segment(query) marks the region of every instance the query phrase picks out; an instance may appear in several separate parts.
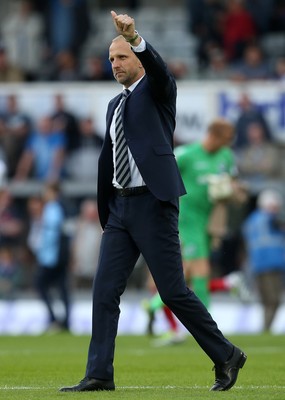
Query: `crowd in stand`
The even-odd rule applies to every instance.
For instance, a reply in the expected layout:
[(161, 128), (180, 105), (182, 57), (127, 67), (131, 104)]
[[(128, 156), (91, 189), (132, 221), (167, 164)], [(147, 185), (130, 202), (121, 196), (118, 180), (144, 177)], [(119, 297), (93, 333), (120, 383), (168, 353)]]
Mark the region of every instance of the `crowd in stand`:
[(203, 1), (205, 6), (201, 8), (201, 1), (189, 0), (188, 5), (190, 25), (190, 29), (199, 38), (198, 52), (199, 64), (204, 73), (202, 74), (203, 78), (218, 79), (230, 79), (241, 81), (256, 79), (284, 79), (284, 48), (278, 50), (276, 43), (269, 49), (264, 45), (266, 36), (273, 33), (284, 35), (285, 12), (285, 3), (281, 0), (270, 1), (264, 0)]
[[(5, 177), (11, 182), (19, 182), (30, 178), (43, 182), (58, 182), (65, 178), (82, 182), (96, 181), (98, 156), (102, 145), (102, 138), (96, 131), (96, 123), (89, 117), (80, 119), (74, 112), (67, 109), (62, 94), (55, 94), (53, 112), (35, 121), (19, 108), (17, 96), (7, 95), (0, 113), (0, 297), (13, 297), (15, 288), (33, 288), (36, 264), (33, 249), (40, 224), (43, 203), (40, 194), (24, 199), (15, 198), (5, 183)], [(0, 29), (0, 82), (62, 81), (67, 82), (108, 80), (113, 78), (105, 58), (95, 53), (86, 58), (82, 57), (84, 45), (90, 33), (95, 29), (90, 18), (89, 5), (85, 0), (62, 0), (46, 1), (42, 7), (35, 1), (21, 0), (14, 12), (6, 16)], [(198, 77), (211, 80), (230, 79), (236, 82), (273, 79), (285, 82), (285, 49), (270, 59), (262, 46), (262, 39), (272, 32), (284, 34), (285, 18), (285, 2), (281, 0), (270, 1), (262, 0), (234, 0), (230, 1), (214, 0), (189, 0), (184, 3), (189, 13), (189, 34), (194, 34), (198, 41), (197, 56), (199, 68)], [(256, 107), (246, 94), (240, 97), (240, 112), (235, 124), (236, 136), (233, 145), (240, 176), (250, 188), (248, 211), (254, 210), (258, 193), (268, 186), (268, 182), (284, 180), (285, 171), (280, 162), (283, 158), (283, 150), (276, 144), (269, 125), (261, 110)], [(70, 243), (70, 266), (75, 285), (83, 286), (91, 282), (96, 264), (100, 231), (95, 198), (81, 198), (74, 213), (68, 215)], [(190, 77), (186, 68), (176, 73), (178, 78)], [(139, 2), (132, 2), (134, 9), (140, 8)]]
[[(1, 177), (0, 192), (0, 298), (12, 296), (14, 287), (33, 288), (33, 281), (35, 262), (33, 251), (34, 246), (33, 242), (38, 239), (40, 232), (40, 224), (43, 201), (42, 194), (43, 189), (47, 184), (69, 180), (80, 183), (88, 183), (92, 182), (96, 193), (97, 163), (103, 140), (97, 133), (93, 119), (89, 117), (80, 118), (66, 108), (64, 97), (60, 94), (54, 94), (54, 108), (50, 114), (42, 116), (35, 120), (20, 109), (17, 96), (11, 93), (5, 97), (5, 102), (0, 113), (0, 173)], [(95, 196), (91, 197), (87, 195), (77, 197), (70, 205), (62, 192), (61, 200), (65, 209), (72, 241), (70, 248), (74, 276), (81, 282), (94, 275), (100, 233)], [(25, 182), (28, 180), (41, 183), (40, 187), (28, 195), (13, 195), (11, 184)]]
[[(285, 40), (284, 36), (285, 16), (285, 7), (284, 0), (186, 0), (182, 3), (189, 22), (185, 30), (185, 36), (192, 35), (197, 42), (195, 56), (198, 68), (195, 73), (177, 60), (167, 60), (177, 78), (228, 79), (243, 81), (255, 79), (268, 79), (285, 80)], [(107, 52), (103, 54), (90, 53), (84, 51), (89, 38), (96, 40), (96, 12), (86, 0), (51, 0), (44, 2), (29, 0), (23, 0), (16, 3), (17, 7), (11, 7), (11, 12), (3, 18), (0, 30), (0, 82), (39, 81), (92, 81), (113, 79), (107, 58)], [(143, 6), (135, 2), (128, 2), (134, 13)], [(276, 40), (267, 44), (266, 39), (270, 34), (277, 35)], [(116, 3), (116, 8), (121, 5)], [(98, 17), (100, 19), (100, 7)]]
[[(12, 296), (12, 289), (18, 286), (32, 288), (35, 263), (31, 249), (33, 248), (32, 239), (37, 237), (42, 207), (41, 193), (32, 193), (29, 197), (14, 196), (9, 188), (11, 184), (31, 180), (43, 183), (71, 181), (78, 182), (92, 182), (96, 187), (97, 171), (97, 162), (102, 143), (102, 137), (96, 131), (94, 122), (90, 117), (79, 118), (74, 111), (67, 108), (63, 94), (55, 93), (54, 98), (54, 106), (50, 114), (42, 116), (36, 121), (21, 110), (16, 94), (7, 95), (0, 113), (0, 172), (2, 171), (0, 198), (0, 280), (7, 290)], [(248, 189), (248, 199), (242, 210), (236, 209), (230, 212), (230, 220), (226, 236), (223, 241), (219, 258), (219, 270), (223, 275), (240, 268), (241, 234), (241, 226), (245, 215), (255, 209), (257, 196), (263, 190), (269, 187), (278, 187), (282, 189), (285, 173), (282, 163), (284, 149), (275, 141), (271, 127), (260, 108), (259, 109), (244, 92), (239, 99), (239, 114), (235, 122), (235, 138), (232, 146), (236, 159), (240, 179)], [(76, 285), (83, 286), (91, 282), (94, 272), (100, 239), (100, 227), (96, 207), (96, 197), (81, 196), (72, 207), (66, 202), (66, 217), (69, 227), (72, 276)], [(145, 282), (136, 283), (136, 286), (143, 286)], [(5, 186), (5, 175), (9, 184)]]

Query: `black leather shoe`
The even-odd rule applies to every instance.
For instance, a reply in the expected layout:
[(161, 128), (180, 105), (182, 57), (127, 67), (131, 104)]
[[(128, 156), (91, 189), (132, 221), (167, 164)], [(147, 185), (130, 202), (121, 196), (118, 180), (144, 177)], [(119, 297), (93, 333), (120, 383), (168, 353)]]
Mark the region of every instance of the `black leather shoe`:
[(115, 385), (113, 381), (109, 380), (101, 380), (93, 378), (85, 377), (80, 381), (78, 385), (73, 386), (69, 387), (63, 387), (58, 390), (61, 392), (75, 392), (94, 391), (105, 391), (103, 390), (111, 391), (115, 390)]
[(247, 359), (247, 356), (241, 350), (234, 346), (234, 350), (233, 354), (229, 360), (223, 364), (219, 366), (215, 365), (214, 367), (215, 371), (215, 382), (210, 391), (225, 391), (230, 389), (235, 383), (238, 377), (239, 369), (243, 367)]

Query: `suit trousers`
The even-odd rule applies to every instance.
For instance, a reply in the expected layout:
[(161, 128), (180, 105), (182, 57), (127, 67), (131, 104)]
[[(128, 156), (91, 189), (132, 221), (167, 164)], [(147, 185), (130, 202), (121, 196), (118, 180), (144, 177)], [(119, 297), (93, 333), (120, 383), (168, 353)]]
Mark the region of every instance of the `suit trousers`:
[(223, 335), (203, 304), (194, 293), (187, 286), (184, 279), (178, 231), (178, 208), (171, 202), (163, 202), (154, 197), (151, 193), (147, 192), (139, 195), (124, 197), (116, 195), (109, 201), (110, 214), (102, 237), (97, 274), (94, 280), (93, 290), (92, 333), (89, 349), (86, 371), (86, 376), (104, 380), (113, 380), (113, 365), (115, 341), (118, 326), (120, 297), (124, 291), (129, 277), (141, 252), (153, 277), (158, 290), (163, 301), (174, 313), (193, 336), (201, 347), (216, 365), (224, 363), (231, 355), (233, 351), (233, 346)]

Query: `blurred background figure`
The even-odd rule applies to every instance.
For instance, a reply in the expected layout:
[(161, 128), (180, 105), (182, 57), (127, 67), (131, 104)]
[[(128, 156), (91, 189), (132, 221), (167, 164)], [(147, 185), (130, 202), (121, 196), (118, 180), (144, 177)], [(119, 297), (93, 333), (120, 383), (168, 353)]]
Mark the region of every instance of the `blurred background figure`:
[(10, 300), (15, 298), (15, 293), (17, 289), (18, 285), (19, 277), (19, 268), (14, 256), (13, 251), (10, 247), (6, 246), (0, 246), (0, 300)]
[(245, 46), (256, 37), (257, 31), (254, 20), (251, 15), (246, 8), (244, 0), (232, 0), (226, 2), (226, 10), (224, 24), (224, 34), (223, 39), (225, 52), (228, 60), (233, 61), (240, 59), (242, 56)]
[(71, 250), (72, 251), (71, 258), (72, 273), (75, 279), (75, 284), (77, 288), (90, 288), (91, 285), (96, 272), (100, 244), (101, 240), (102, 230), (100, 225), (96, 201), (92, 199), (86, 199), (81, 203), (80, 212), (75, 224)]
[(264, 129), (261, 124), (253, 122), (248, 125), (246, 130), (247, 140), (247, 146), (236, 152), (237, 156), (237, 163), (241, 178), (245, 181), (250, 188), (251, 192), (255, 192), (267, 186), (270, 180), (280, 178), (281, 169), (280, 168), (280, 159), (281, 155), (278, 147), (275, 143), (268, 141), (265, 135)]
[(275, 0), (273, 3), (273, 9), (270, 20), (270, 30), (274, 32), (280, 32), (284, 33), (285, 15), (285, 5), (283, 0)]
[[(151, 297), (150, 299), (144, 299), (142, 302), (142, 306), (146, 313), (148, 318), (147, 322), (147, 326), (146, 333), (154, 338), (152, 341), (152, 345), (156, 347), (160, 347), (182, 343), (186, 340), (186, 333), (181, 331), (181, 328), (178, 320), (169, 308), (163, 303), (155, 285), (154, 281), (148, 269), (147, 272), (147, 287), (150, 293)], [(155, 329), (155, 325), (157, 314), (162, 311), (163, 312), (167, 325), (166, 331), (160, 335), (157, 335)]]
[(72, 152), (77, 149), (80, 143), (80, 136), (78, 120), (74, 113), (67, 108), (66, 104), (65, 99), (63, 94), (56, 94), (54, 97), (53, 107), (53, 111), (51, 115), (51, 118), (54, 123), (54, 129), (59, 132), (63, 132), (65, 136), (65, 140), (66, 144), (65, 146), (66, 154), (70, 154)]
[(86, 0), (48, 0), (42, 3), (41, 7), (45, 20), (45, 35), (49, 54), (55, 55), (64, 50), (70, 50), (75, 56), (79, 56), (83, 46), (88, 36), (90, 29), (89, 7)]
[(21, 285), (21, 281), (23, 277), (20, 262), (22, 251), (22, 247), (24, 240), (24, 224), (23, 220), (24, 218), (9, 189), (5, 187), (1, 187), (0, 190), (0, 282), (0, 298), (13, 298), (15, 291)]
[[(48, 312), (48, 331), (69, 330), (70, 306), (70, 298), (68, 280), (68, 271), (69, 263), (68, 250), (63, 232), (63, 226), (65, 219), (64, 211), (59, 198), (59, 186), (53, 183), (45, 185), (43, 193), (43, 205), (41, 221), (36, 221), (37, 225), (33, 224), (32, 227), (38, 231), (38, 238), (35, 242), (35, 236), (34, 232), (30, 231), (30, 243), (31, 249), (35, 254), (37, 264), (36, 281), (36, 287), (42, 300), (46, 307)], [(57, 289), (63, 306), (63, 316), (59, 316), (54, 307), (54, 298), (52, 294), (52, 288)], [(32, 243), (32, 233), (34, 238)]]
[(37, 266), (36, 254), (39, 247), (41, 238), (40, 234), (42, 227), (42, 216), (44, 203), (43, 198), (41, 194), (35, 194), (28, 197), (26, 204), (25, 232), (25, 256), (26, 276), (29, 278), (27, 283), (29, 287), (34, 287), (34, 277), (36, 272)]
[(102, 56), (98, 56), (97, 54), (90, 54), (86, 59), (83, 64), (82, 79), (85, 81), (94, 81), (109, 80), (113, 79), (113, 76), (111, 71), (109, 67), (109, 62), (107, 59), (107, 55), (106, 57)]
[(44, 24), (41, 15), (33, 9), (33, 2), (28, 0), (24, 0), (13, 4), (14, 6), (10, 14), (5, 17), (1, 29), (4, 44), (5, 44), (10, 61), (15, 65), (17, 65), (23, 71), (26, 81), (32, 81), (36, 80), (41, 66), (43, 55), (43, 42)]
[(273, 76), (276, 80), (281, 82), (285, 82), (285, 56), (279, 58), (275, 61), (274, 70), (274, 76)]
[(266, 59), (260, 46), (256, 43), (251, 43), (246, 45), (243, 51), (243, 55), (241, 60), (235, 63), (234, 63), (230, 77), (233, 81), (240, 82), (250, 81), (257, 80), (267, 80), (272, 78), (272, 72), (271, 67)]
[(11, 247), (13, 251), (13, 255), (16, 256), (23, 239), (22, 235), (23, 235), (24, 224), (23, 223), (23, 216), (20, 211), (20, 207), (16, 203), (14, 198), (9, 189), (5, 187), (1, 187), (0, 190), (0, 245), (3, 245)]
[(7, 183), (7, 167), (5, 159), (6, 158), (4, 154), (3, 153), (2, 149), (0, 147), (0, 188), (4, 187)]
[(247, 93), (243, 93), (239, 99), (239, 114), (234, 124), (235, 126), (235, 138), (233, 144), (234, 149), (240, 149), (243, 147), (248, 145), (248, 139), (247, 134), (248, 130), (248, 126), (253, 123), (257, 123), (262, 127), (266, 140), (271, 141), (273, 140), (273, 136), (270, 128), (268, 123), (263, 114), (261, 109), (258, 108), (252, 101)]
[(31, 135), (28, 139), (23, 153), (18, 163), (15, 176), (15, 180), (21, 180), (29, 178), (29, 177), (43, 181), (58, 181), (62, 174), (65, 155), (65, 150), (66, 142), (64, 132), (54, 130), (54, 124), (51, 118), (46, 116), (41, 118), (38, 123), (38, 127)]
[[(232, 180), (236, 175), (236, 170), (233, 153), (230, 148), (234, 132), (234, 126), (227, 121), (222, 119), (215, 119), (208, 127), (204, 139), (199, 142), (178, 146), (175, 151), (177, 162), (187, 193), (180, 198), (179, 228), (184, 272), (186, 282), (208, 309), (210, 305), (210, 292), (211, 264), (210, 259), (211, 247), (218, 247), (214, 242), (213, 231), (209, 231), (213, 211), (220, 202), (229, 199), (232, 195)], [(148, 302), (143, 305), (149, 314), (150, 327), (152, 322), (152, 315), (164, 305), (158, 293)], [(215, 230), (219, 229), (219, 239), (226, 233), (226, 210), (223, 203), (219, 209), (219, 216), (215, 223)], [(171, 332), (174, 341), (176, 329), (167, 317), (172, 327)], [(212, 178), (214, 177), (218, 190), (213, 190)], [(227, 177), (224, 185), (223, 177)]]
[(96, 183), (97, 179), (98, 167), (98, 160), (101, 149), (103, 142), (103, 138), (97, 133), (95, 128), (93, 119), (89, 117), (80, 120), (79, 125), (79, 144), (76, 150), (73, 151), (68, 159), (66, 160), (65, 171), (68, 177), (77, 181), (85, 182), (90, 181)]
[(264, 320), (263, 331), (270, 331), (275, 316), (282, 299), (284, 288), (285, 280), (285, 224), (281, 214), (284, 203), (283, 199), (280, 193), (274, 190), (266, 189), (259, 194), (257, 204), (257, 208), (247, 219), (244, 224), (244, 229), (243, 229), (248, 259), (248, 266), (252, 275), (253, 275), (263, 309), (264, 313)]
[(231, 73), (229, 64), (226, 58), (224, 51), (220, 48), (216, 47), (217, 48), (212, 48), (209, 52), (209, 62), (202, 75), (205, 79), (210, 80), (225, 80), (229, 79)]
[(24, 80), (24, 74), (22, 70), (21, 70), (19, 66), (13, 65), (7, 53), (7, 51), (3, 43), (0, 42), (0, 82), (3, 83), (23, 82)]
[[(231, 180), (236, 174), (236, 169), (233, 153), (230, 148), (234, 133), (234, 128), (230, 123), (222, 119), (215, 119), (208, 127), (204, 139), (200, 142), (189, 144), (176, 148), (176, 155), (178, 166), (188, 194), (181, 197), (180, 202), (180, 206), (179, 227), (184, 271), (186, 280), (189, 284), (195, 293), (208, 308), (210, 303), (209, 284), (211, 270), (209, 257), (210, 257), (211, 240), (208, 229), (211, 216), (215, 203), (228, 198), (232, 195), (231, 188)], [(215, 199), (211, 192), (212, 185), (210, 179), (215, 178), (218, 183), (219, 189)], [(223, 208), (218, 222), (223, 225), (224, 213)], [(224, 188), (225, 192), (223, 194), (223, 177), (226, 177)], [(222, 232), (225, 229), (221, 227)]]
[(66, 49), (57, 53), (54, 57), (51, 62), (46, 64), (42, 69), (40, 80), (44, 80), (48, 81), (71, 82), (75, 82), (81, 80), (80, 72), (79, 70), (78, 59), (70, 50)]
[(6, 102), (6, 108), (0, 112), (0, 144), (5, 154), (5, 160), (7, 168), (7, 174), (8, 178), (13, 178), (15, 174), (18, 162), (23, 153), (26, 142), (31, 132), (32, 124), (30, 116), (20, 110), (17, 97), (15, 94), (7, 95)]
[(225, 13), (225, 8), (223, 3), (218, 0), (186, 0), (186, 10), (188, 15), (189, 27), (189, 31), (196, 36), (198, 40), (197, 53), (199, 66), (203, 71), (209, 62), (210, 52), (215, 48), (224, 49), (223, 37)]
[(274, 6), (274, 2), (276, 5), (276, 1), (268, 0), (245, 0), (245, 4), (246, 8), (249, 12), (253, 19), (258, 35), (262, 36), (268, 32), (270, 28), (270, 22), (272, 18)]
[(187, 78), (189, 75), (189, 70), (187, 65), (182, 61), (184, 60), (174, 59), (167, 63), (168, 65), (168, 67), (171, 72), (176, 80), (180, 80), (187, 79)]

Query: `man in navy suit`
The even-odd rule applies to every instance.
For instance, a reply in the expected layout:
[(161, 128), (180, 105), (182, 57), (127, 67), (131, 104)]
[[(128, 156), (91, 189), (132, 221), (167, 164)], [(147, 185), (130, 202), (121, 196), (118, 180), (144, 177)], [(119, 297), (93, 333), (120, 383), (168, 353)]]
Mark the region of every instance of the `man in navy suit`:
[[(110, 390), (115, 390), (113, 365), (115, 342), (120, 311), (119, 306), (121, 296), (138, 257), (142, 253), (150, 270), (162, 299), (189, 331), (201, 347), (215, 364), (215, 382), (211, 390), (218, 391), (228, 390), (235, 384), (239, 370), (246, 362), (246, 355), (225, 338), (204, 306), (194, 293), (186, 285), (183, 273), (177, 224), (178, 218), (178, 198), (186, 192), (173, 153), (173, 134), (175, 126), (176, 98), (176, 85), (173, 77), (157, 52), (136, 32), (134, 19), (127, 15), (117, 15), (113, 10), (111, 13), (115, 27), (119, 35), (112, 41), (109, 51), (109, 57), (115, 79), (129, 92), (126, 100), (121, 93), (109, 103), (106, 120), (107, 126), (105, 139), (99, 161), (98, 180), (98, 206), (100, 219), (103, 231), (98, 269), (93, 288), (93, 325), (85, 377), (75, 386), (60, 388), (64, 392), (72, 392)], [(117, 155), (121, 143), (117, 137), (117, 122), (121, 115), (122, 121), (121, 125), (127, 147), (130, 176), (126, 185), (119, 184), (120, 167)]]

